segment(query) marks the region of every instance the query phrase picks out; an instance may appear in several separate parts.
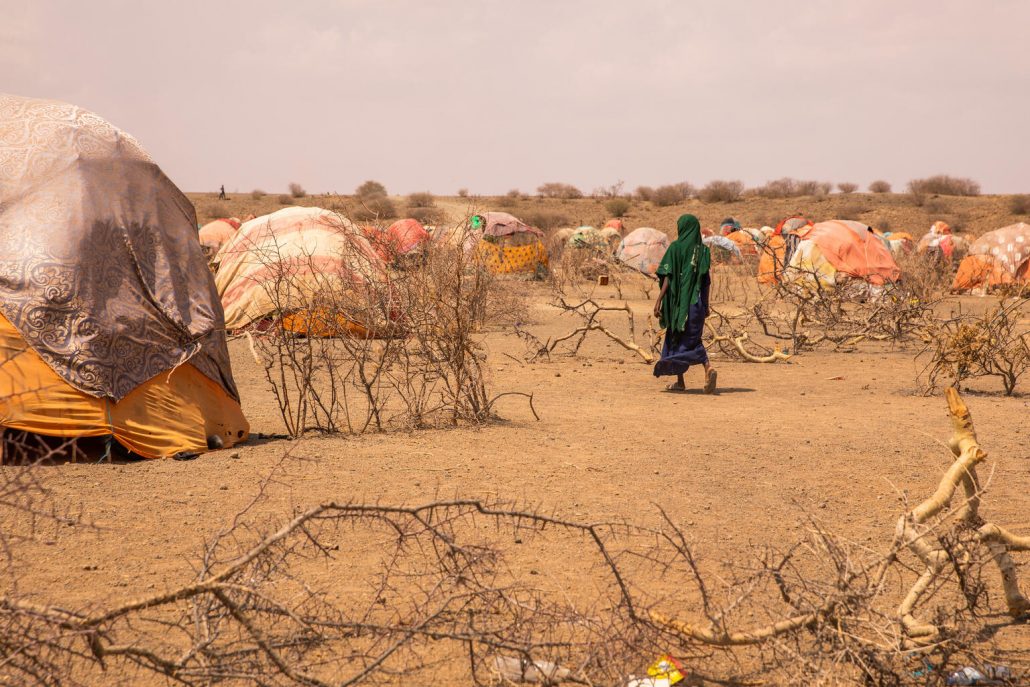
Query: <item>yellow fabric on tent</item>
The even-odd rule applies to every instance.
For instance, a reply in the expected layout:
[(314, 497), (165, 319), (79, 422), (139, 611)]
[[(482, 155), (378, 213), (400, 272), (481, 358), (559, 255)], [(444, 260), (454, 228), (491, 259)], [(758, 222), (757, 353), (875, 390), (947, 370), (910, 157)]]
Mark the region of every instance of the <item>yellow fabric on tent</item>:
[(805, 282), (816, 281), (825, 286), (833, 286), (836, 282), (835, 277), (837, 270), (827, 259), (818, 245), (813, 241), (804, 240), (800, 242), (794, 253), (788, 266), (782, 273), (781, 278), (786, 281)]
[(148, 380), (116, 403), (89, 395), (72, 387), (52, 369), (27, 345), (18, 330), (0, 314), (0, 426), (56, 437), (97, 437), (110, 435), (137, 455), (150, 458), (169, 457), (181, 452), (203, 452), (207, 450), (207, 436), (220, 435), (226, 448), (248, 438), (249, 427), (240, 407), (222, 388), (188, 363)]
[(548, 263), (548, 256), (544, 245), (538, 240), (526, 245), (497, 245), (481, 239), (477, 247), (478, 255), (489, 271), (499, 274), (522, 273), (535, 273), (540, 266), (547, 268)]

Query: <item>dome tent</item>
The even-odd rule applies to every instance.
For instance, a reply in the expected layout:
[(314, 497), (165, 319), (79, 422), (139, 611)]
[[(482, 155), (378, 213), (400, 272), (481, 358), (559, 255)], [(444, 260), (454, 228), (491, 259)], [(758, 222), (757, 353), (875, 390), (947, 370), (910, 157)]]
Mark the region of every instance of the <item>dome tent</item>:
[(796, 234), (800, 240), (782, 275), (783, 280), (803, 281), (815, 279), (826, 285), (834, 285), (841, 276), (858, 278), (875, 285), (895, 282), (900, 278), (901, 272), (888, 247), (870, 228), (860, 222), (845, 220), (830, 220), (801, 228)]
[(512, 215), (501, 212), (488, 212), (481, 215), (476, 215), (472, 219), (481, 218), (480, 239), (476, 247), (477, 256), (490, 272), (498, 274), (537, 274), (547, 270), (549, 260), (547, 251), (542, 241), (543, 233), (538, 229), (528, 225)]
[(7, 428), (61, 438), (111, 437), (141, 457), (160, 457), (206, 451), (211, 436), (227, 447), (245, 438), (249, 428), (240, 408), (227, 350), (222, 309), (198, 239), (194, 208), (133, 138), (92, 113), (66, 103), (0, 94), (0, 257), (0, 424)]
[(668, 236), (664, 233), (656, 229), (648, 227), (640, 227), (632, 231), (620, 242), (616, 255), (621, 262), (645, 274), (654, 275), (670, 243)]
[(1012, 284), (1030, 286), (1030, 225), (1022, 222), (987, 232), (971, 244), (967, 255), (960, 263), (952, 285), (952, 291), (988, 290), (1001, 286)]
[[(218, 254), (219, 269), (214, 280), (225, 311), (226, 327), (232, 331), (264, 322), (268, 317), (278, 317), (286, 328), (297, 333), (325, 336), (340, 334), (374, 335), (377, 314), (363, 311), (385, 294), (377, 291), (388, 288), (385, 265), (361, 230), (340, 214), (316, 207), (289, 207), (246, 222)], [(327, 309), (347, 310), (347, 317), (328, 316)]]

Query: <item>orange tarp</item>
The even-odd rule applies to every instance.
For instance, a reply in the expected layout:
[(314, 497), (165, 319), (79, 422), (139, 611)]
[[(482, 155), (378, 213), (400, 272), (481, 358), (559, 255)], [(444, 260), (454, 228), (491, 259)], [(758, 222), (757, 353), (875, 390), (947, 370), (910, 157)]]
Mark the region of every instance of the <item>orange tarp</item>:
[(751, 235), (746, 232), (740, 230), (736, 230), (726, 235), (727, 238), (735, 243), (739, 249), (742, 255), (756, 255), (758, 251), (757, 245)]
[(1016, 280), (1003, 266), (990, 255), (969, 255), (962, 260), (957, 270), (951, 289), (955, 291), (964, 291), (979, 287), (988, 288), (1012, 283)]
[(798, 233), (802, 240), (810, 240), (819, 246), (822, 254), (833, 267), (839, 272), (864, 279), (874, 284), (880, 284), (896, 281), (900, 278), (900, 269), (886, 245), (872, 233), (863, 229), (861, 224), (844, 220), (831, 220), (801, 229)]
[(772, 284), (777, 282), (782, 271), (786, 245), (785, 239), (780, 234), (772, 234), (763, 248), (759, 262), (757, 278), (759, 283)]
[(181, 452), (207, 452), (207, 436), (218, 435), (226, 448), (246, 439), (250, 429), (240, 407), (221, 387), (188, 363), (146, 381), (117, 402), (91, 396), (73, 387), (49, 367), (35, 351), (28, 347), (18, 331), (6, 318), (0, 315), (0, 424), (7, 427), (55, 437), (98, 437), (110, 435), (134, 453), (147, 458), (169, 457)]

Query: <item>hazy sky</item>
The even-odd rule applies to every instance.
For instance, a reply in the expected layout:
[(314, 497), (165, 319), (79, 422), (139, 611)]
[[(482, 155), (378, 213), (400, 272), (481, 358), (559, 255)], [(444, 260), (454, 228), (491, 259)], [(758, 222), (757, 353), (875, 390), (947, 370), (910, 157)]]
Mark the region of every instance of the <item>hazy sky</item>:
[(695, 1), (691, 0), (449, 0), (271, 0), (150, 2), (102, 0), (0, 0), (0, 91), (65, 100), (90, 109), (136, 136), (183, 190), (283, 190), (294, 179), (313, 192), (351, 192), (363, 179), (379, 179), (395, 194), (427, 189), (438, 193), (531, 191), (544, 181), (573, 182), (585, 191), (624, 179), (628, 188), (686, 180), (699, 185), (714, 178), (739, 178), (751, 185), (781, 176), (861, 183), (884, 177), (899, 187), (911, 178), (940, 172), (973, 177), (989, 192), (1030, 192), (1030, 0)]

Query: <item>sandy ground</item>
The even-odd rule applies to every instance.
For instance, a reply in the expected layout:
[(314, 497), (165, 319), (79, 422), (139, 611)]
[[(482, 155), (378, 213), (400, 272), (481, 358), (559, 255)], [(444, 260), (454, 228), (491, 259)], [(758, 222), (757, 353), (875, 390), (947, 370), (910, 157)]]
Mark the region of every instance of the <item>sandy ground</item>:
[[(720, 391), (716, 396), (700, 395), (701, 370), (688, 373), (689, 393), (665, 393), (648, 366), (603, 337), (590, 338), (577, 357), (558, 354), (536, 363), (521, 363), (524, 344), (501, 328), (486, 335), (492, 390), (533, 392), (540, 421), (534, 419), (523, 398), (511, 397), (497, 403), (503, 421), (483, 427), (367, 435), (316, 437), (301, 441), (267, 440), (207, 454), (192, 462), (148, 461), (129, 464), (65, 464), (42, 469), (56, 502), (79, 509), (100, 528), (44, 527), (34, 541), (19, 546), (17, 561), (21, 589), (38, 601), (58, 599), (67, 607), (106, 604), (185, 582), (203, 541), (228, 523), (288, 453), (254, 519), (329, 500), (412, 504), (453, 496), (518, 501), (580, 521), (623, 519), (657, 525), (659, 506), (684, 528), (702, 559), (733, 559), (753, 545), (786, 546), (803, 534), (802, 514), (813, 513), (846, 538), (881, 549), (887, 547), (905, 495), (918, 499), (931, 493), (951, 456), (943, 443), (951, 432), (943, 397), (916, 394), (914, 351), (874, 345), (854, 353), (808, 352), (787, 364), (761, 365), (718, 360)], [(993, 477), (984, 512), (998, 522), (1028, 533), (1030, 458), (1027, 425), (1030, 398), (975, 394), (968, 397)], [(243, 340), (231, 343), (234, 371), (253, 432), (273, 434), (283, 430), (260, 372)], [(552, 307), (543, 284), (520, 283), (531, 301), (529, 329), (543, 337), (570, 331), (574, 323)], [(566, 562), (528, 553), (526, 563), (559, 577), (568, 573)], [(1012, 628), (1005, 643), (1030, 650), (1030, 628)], [(629, 301), (642, 315), (651, 305), (638, 293)], [(327, 585), (346, 583), (329, 575)]]

